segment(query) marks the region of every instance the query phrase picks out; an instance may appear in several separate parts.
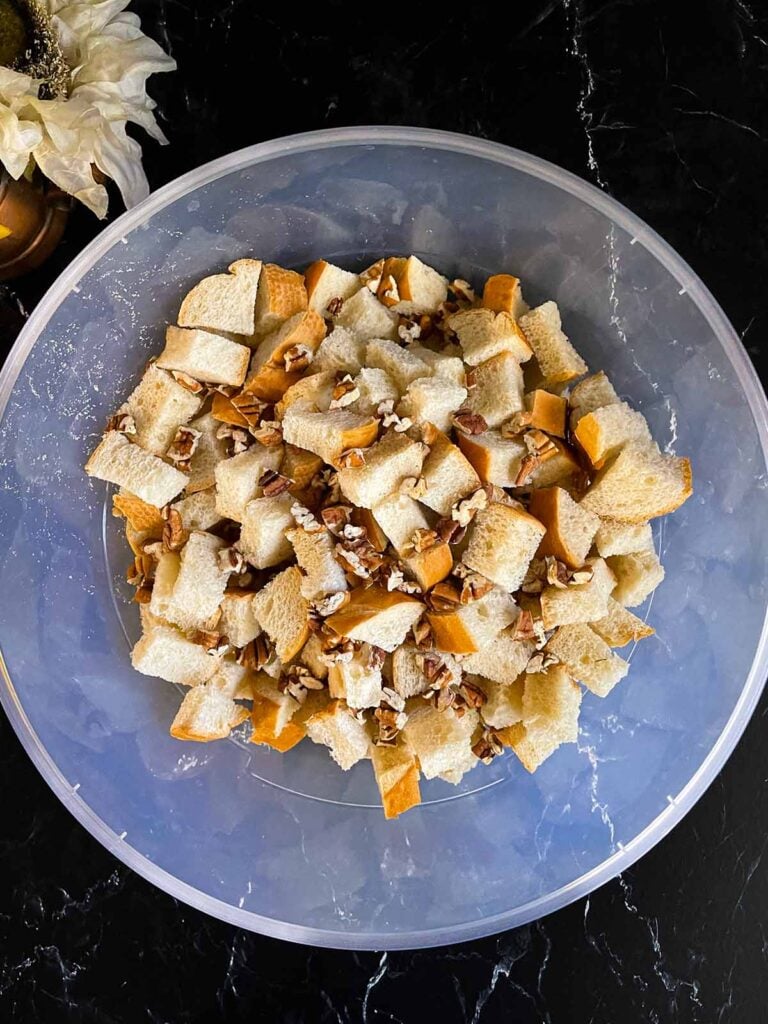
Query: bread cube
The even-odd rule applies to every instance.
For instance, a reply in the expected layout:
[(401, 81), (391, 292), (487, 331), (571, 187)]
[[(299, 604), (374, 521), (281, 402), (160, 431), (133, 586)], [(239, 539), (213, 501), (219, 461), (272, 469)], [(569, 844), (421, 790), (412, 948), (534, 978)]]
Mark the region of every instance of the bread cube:
[(515, 639), (515, 627), (511, 626), (502, 631), (480, 650), (462, 660), (461, 667), (465, 672), (481, 676), (500, 684), (511, 685), (524, 670), (535, 649), (535, 645), (531, 640)]
[(207, 531), (220, 522), (222, 517), (216, 510), (216, 489), (212, 487), (206, 490), (196, 492), (173, 503), (173, 508), (180, 513), (183, 529), (188, 530), (198, 530)]
[(477, 678), (477, 683), (486, 695), (486, 701), (479, 710), (483, 722), (488, 726), (497, 729), (505, 728), (522, 721), (523, 709), (524, 675), (510, 683), (501, 683), (481, 678)]
[(451, 346), (439, 352), (414, 343), (408, 347), (411, 353), (429, 365), (433, 377), (448, 381), (460, 387), (466, 387), (466, 372), (459, 347)]
[[(424, 671), (424, 659), (426, 652), (422, 651), (410, 644), (403, 644), (394, 651), (392, 658), (392, 686), (399, 695), (406, 699), (426, 693), (430, 688), (431, 683)], [(450, 674), (449, 684), (457, 685), (461, 682), (462, 674), (462, 668), (453, 656), (446, 654), (441, 655), (441, 661)]]
[(620, 402), (619, 397), (603, 370), (595, 374), (585, 378), (574, 386), (569, 395), (568, 402), (570, 409), (570, 429), (574, 431), (582, 417), (600, 408)]
[(576, 503), (564, 489), (557, 487), (536, 489), (532, 492), (529, 507), (530, 514), (540, 521), (546, 529), (537, 553), (540, 558), (550, 554), (571, 568), (578, 569), (584, 564), (599, 526), (599, 518)]
[(400, 393), (396, 384), (385, 370), (365, 367), (358, 372), (353, 382), (361, 395), (355, 404), (355, 410), (362, 414), (371, 415), (376, 413), (381, 403), (390, 401), (396, 404), (399, 399)]
[(239, 386), (245, 381), (252, 351), (247, 347), (215, 333), (200, 329), (189, 329), (171, 325), (166, 328), (165, 347), (155, 364), (162, 369), (181, 371), (199, 381), (216, 384)]
[(419, 786), (419, 766), (416, 758), (402, 738), (393, 746), (371, 745), (370, 753), (376, 781), (381, 797), (385, 818), (393, 819), (421, 802)]
[(593, 466), (597, 468), (602, 466), (626, 444), (633, 441), (648, 444), (652, 443), (651, 433), (644, 416), (624, 402), (619, 402), (600, 408), (581, 417), (575, 429), (574, 438)]
[(299, 350), (307, 357), (311, 357), (320, 345), (326, 333), (325, 321), (313, 310), (306, 310), (296, 313), (273, 331), (264, 336), (253, 355), (244, 389), (265, 401), (278, 402), (288, 387), (297, 382), (305, 371), (306, 364), (293, 371), (285, 360), (292, 351)]
[(288, 492), (276, 496), (262, 497), (251, 500), (245, 507), (242, 518), (242, 529), (237, 546), (250, 564), (259, 569), (273, 567), (290, 558), (294, 552), (286, 534), (296, 525), (290, 511), (295, 499)]
[(121, 490), (112, 497), (113, 515), (125, 518), (132, 529), (159, 538), (163, 533), (164, 521), (161, 510), (127, 491)]
[(612, 652), (608, 644), (587, 625), (578, 623), (560, 626), (548, 642), (546, 651), (559, 659), (569, 674), (575, 679), (581, 682), (592, 692), (601, 697), (607, 696), (616, 684), (628, 674), (629, 664)]
[(449, 316), (448, 326), (457, 333), (464, 355), (464, 361), (471, 366), (475, 366), (503, 352), (508, 352), (521, 364), (531, 358), (531, 348), (523, 332), (512, 315), (505, 312), (497, 313), (490, 309), (479, 308), (464, 310)]
[(303, 575), (301, 590), (303, 596), (310, 601), (318, 599), (328, 594), (342, 592), (348, 589), (345, 573), (335, 556), (335, 545), (332, 535), (326, 530), (308, 533), (302, 526), (288, 531), (286, 536), (292, 546)]
[(178, 572), (163, 613), (164, 618), (185, 630), (205, 628), (207, 622), (217, 611), (222, 600), (229, 575), (219, 566), (218, 553), (226, 545), (220, 538), (202, 531), (193, 531), (181, 552)]
[(430, 523), (419, 503), (406, 495), (395, 492), (373, 507), (372, 512), (373, 516), (400, 557), (412, 551), (410, 546), (416, 531), (430, 529)]
[(164, 456), (172, 442), (179, 426), (187, 424), (201, 407), (201, 399), (183, 387), (166, 371), (152, 363), (146, 370), (140, 382), (127, 399), (122, 409), (133, 417), (136, 429), (133, 439), (141, 447), (158, 456)]
[(311, 633), (300, 654), (301, 663), (307, 667), (315, 678), (322, 680), (328, 676), (329, 667), (323, 656), (323, 652), (322, 643), (319, 634)]
[(519, 278), (504, 273), (490, 276), (485, 282), (482, 299), (482, 306), (496, 312), (506, 312), (512, 315), (516, 320), (530, 309), (523, 298)]
[(182, 301), (177, 321), (181, 327), (200, 328), (211, 331), (220, 331), (250, 335), (254, 329), (254, 314), (262, 267), (261, 260), (242, 259), (230, 264), (228, 273), (208, 276), (195, 285)]
[(423, 604), (414, 598), (399, 591), (388, 592), (377, 586), (352, 590), (350, 601), (338, 611), (325, 620), (327, 625), (337, 633), (350, 639), (373, 644), (388, 652), (394, 651), (404, 640), (409, 629), (420, 617), (424, 609)]
[(252, 682), (254, 678), (253, 672), (238, 663), (232, 657), (224, 657), (219, 664), (216, 672), (207, 683), (208, 688), (217, 691), (234, 700), (253, 700)]
[(427, 611), (427, 618), (433, 633), (436, 649), (453, 654), (472, 654), (483, 649), (494, 640), (496, 636), (517, 618), (517, 608), (511, 595), (499, 587), (495, 588), (478, 600), (446, 612)]
[(529, 454), (525, 444), (518, 440), (502, 438), (498, 432), (490, 430), (484, 433), (475, 435), (457, 434), (457, 439), (461, 450), (481, 480), (502, 487), (514, 487), (520, 473), (523, 459)]
[(409, 575), (414, 578), (424, 593), (450, 574), (453, 568), (453, 557), (451, 549), (447, 542), (440, 542), (424, 550), (408, 555), (402, 559), (403, 566)]
[(130, 492), (145, 502), (160, 508), (172, 501), (185, 487), (187, 479), (185, 474), (139, 446), (130, 442), (125, 435), (116, 431), (108, 431), (85, 464), (85, 472), (90, 476), (116, 485)]
[(181, 565), (180, 554), (176, 552), (164, 551), (157, 562), (149, 606), (151, 615), (161, 621), (165, 621), (167, 617), (167, 612), (173, 597), (173, 592), (179, 573)]
[(134, 669), (143, 674), (160, 678), (169, 682), (195, 687), (209, 679), (216, 673), (221, 660), (220, 656), (208, 653), (203, 647), (188, 640), (180, 631), (169, 625), (155, 625), (143, 634), (132, 650), (131, 661)]
[(601, 519), (599, 528), (594, 539), (595, 546), (599, 554), (605, 558), (612, 555), (630, 554), (653, 549), (654, 545), (652, 529), (649, 523), (631, 524), (622, 523), (608, 519)]
[(405, 316), (435, 312), (447, 299), (447, 280), (430, 266), (424, 263), (412, 254), (409, 258), (389, 258), (385, 260), (377, 293), (377, 298), (394, 311)]
[(520, 326), (535, 356), (544, 381), (550, 385), (569, 381), (589, 371), (587, 365), (572, 345), (562, 330), (560, 314), (556, 302), (549, 301), (520, 316)]
[(536, 673), (527, 673), (524, 678), (524, 688), (522, 701), (523, 723), (529, 735), (542, 732), (554, 734), (560, 742), (576, 742), (578, 735), (578, 719), (582, 696), (581, 689), (572, 679), (563, 665), (557, 664), (550, 667), (546, 672)]
[(181, 740), (204, 742), (227, 738), (233, 729), (239, 725), (249, 717), (249, 711), (235, 703), (232, 699), (209, 685), (204, 684), (193, 688), (186, 694), (171, 725), (170, 734), (175, 738)]
[(369, 756), (370, 739), (366, 728), (343, 702), (333, 700), (325, 709), (314, 715), (307, 721), (307, 735), (315, 743), (327, 746), (334, 761), (344, 770), (348, 770), (357, 762)]
[(452, 708), (439, 712), (432, 704), (425, 703), (410, 714), (402, 734), (418, 759), (424, 778), (431, 779), (446, 772), (462, 773), (472, 768), (479, 762), (471, 750), (473, 734), (479, 723), (477, 711), (469, 710), (460, 718)]
[(355, 448), (368, 448), (376, 439), (378, 432), (378, 422), (374, 417), (360, 415), (345, 409), (337, 409), (326, 412), (314, 412), (308, 409), (297, 407), (298, 403), (286, 411), (283, 423), (283, 435), (286, 442), (315, 453), (327, 463), (335, 465), (343, 452)]
[(584, 584), (570, 585), (563, 589), (552, 586), (546, 587), (540, 596), (542, 618), (547, 631), (559, 625), (590, 622), (604, 617), (608, 608), (608, 601), (615, 582), (615, 576), (603, 559), (590, 559), (586, 564), (593, 572), (592, 580)]
[(466, 405), (472, 412), (482, 416), (489, 428), (498, 427), (515, 413), (523, 409), (524, 405), (523, 386), (523, 373), (517, 360), (513, 354), (505, 351), (475, 366), (469, 378), (469, 390)]
[[(286, 693), (282, 693), (274, 685), (268, 695), (255, 691), (251, 713), (252, 730), (249, 742), (267, 746), (284, 754), (295, 746), (306, 736), (306, 728), (304, 724), (297, 721), (298, 713), (303, 707)], [(312, 691), (304, 704), (309, 704), (311, 698), (317, 693), (327, 698), (325, 691)], [(322, 706), (316, 706), (315, 713), (320, 710)], [(316, 701), (312, 701), (313, 708)]]
[(340, 312), (333, 317), (335, 325), (347, 328), (363, 339), (368, 340), (374, 338), (393, 339), (397, 337), (398, 316), (381, 304), (368, 288), (364, 287), (345, 301)]
[(521, 586), (529, 565), (546, 531), (544, 526), (531, 515), (520, 509), (504, 504), (493, 502), (477, 512), (469, 528), (468, 543), (462, 558), (463, 563), (508, 591), (513, 592)]
[(261, 633), (261, 629), (254, 612), (253, 603), (254, 594), (250, 591), (239, 589), (230, 589), (225, 592), (220, 607), (221, 615), (217, 625), (217, 630), (228, 639), (229, 643), (238, 648), (243, 648)]
[(293, 406), (304, 408), (314, 412), (320, 411), (324, 412), (329, 409), (333, 396), (333, 391), (336, 384), (336, 376), (334, 372), (324, 370), (320, 372), (315, 372), (316, 368), (313, 363), (310, 376), (303, 377), (288, 387), (275, 407), (275, 414), (277, 419), (282, 419), (288, 410)]
[(280, 473), (294, 482), (290, 492), (296, 492), (308, 487), (315, 476), (323, 467), (323, 461), (320, 456), (306, 450), (287, 444), (284, 448), (284, 454), (280, 466)]
[(555, 452), (549, 455), (534, 469), (527, 482), (521, 486), (521, 491), (528, 491), (540, 488), (550, 487), (557, 484), (566, 489), (574, 486), (581, 474), (581, 468), (576, 458), (567, 445), (556, 438), (549, 438), (555, 447)]
[(665, 571), (654, 550), (650, 550), (608, 557), (607, 562), (616, 579), (616, 586), (612, 593), (613, 600), (626, 607), (635, 607), (641, 604), (664, 579)]
[(365, 360), (366, 340), (349, 328), (337, 325), (324, 339), (317, 350), (312, 365), (312, 372), (324, 372), (357, 374), (361, 369)]
[(328, 686), (331, 697), (335, 699), (344, 699), (349, 708), (358, 709), (378, 707), (383, 697), (382, 688), (382, 674), (380, 668), (371, 668), (366, 665), (364, 657), (358, 654), (351, 661), (334, 663), (330, 666), (328, 674)]
[(419, 378), (431, 376), (432, 370), (428, 363), (418, 357), (402, 346), (390, 340), (378, 338), (368, 341), (366, 348), (366, 364), (371, 367), (382, 369), (388, 374), (398, 387), (401, 393), (405, 392), (411, 382)]
[(417, 427), (429, 422), (442, 431), (450, 431), (452, 424), (452, 414), (462, 406), (467, 396), (467, 389), (439, 377), (416, 378), (409, 384), (405, 394), (398, 407), (398, 414), (402, 417), (409, 417)]
[(551, 435), (564, 438), (566, 430), (566, 420), (567, 402), (565, 398), (542, 389), (537, 389), (525, 395), (524, 402), (525, 408), (529, 416), (529, 423), (531, 427), (540, 429)]
[(278, 574), (253, 597), (253, 609), (257, 620), (272, 642), (279, 660), (285, 664), (295, 657), (307, 641), (309, 634), (309, 606), (301, 591), (302, 574), (296, 566), (290, 566)]
[(333, 315), (333, 300), (345, 300), (349, 298), (363, 286), (357, 274), (344, 270), (322, 259), (313, 262), (304, 272), (304, 278), (309, 308), (324, 316)]
[(454, 445), (444, 433), (430, 433), (429, 451), (422, 467), (422, 475), (427, 490), (420, 496), (419, 501), (443, 516), (448, 516), (455, 504), (476, 491), (480, 486), (480, 479), (472, 465), (459, 448)]
[(626, 445), (614, 460), (599, 472), (581, 502), (581, 506), (602, 517), (629, 523), (640, 523), (675, 510), (686, 501), (692, 492), (692, 474), (689, 459), (663, 454), (653, 447), (634, 442)]
[(503, 746), (511, 748), (529, 773), (534, 773), (546, 759), (559, 748), (561, 742), (556, 732), (545, 730), (528, 730), (521, 721), (497, 732), (497, 737)]
[(282, 447), (267, 448), (259, 444), (254, 444), (245, 451), (220, 462), (215, 466), (216, 496), (216, 508), (221, 517), (241, 522), (248, 502), (260, 495), (261, 491), (259, 480), (267, 470), (277, 470), (282, 460)]
[(629, 643), (638, 641), (655, 633), (654, 629), (610, 597), (606, 616), (589, 624), (590, 628), (611, 647), (622, 647)]
[(217, 464), (228, 457), (226, 441), (217, 437), (222, 424), (209, 412), (190, 422), (189, 426), (199, 433), (196, 447), (189, 464), (188, 482), (186, 489), (187, 495), (212, 488), (215, 483), (215, 468)]
[(259, 281), (255, 304), (253, 330), (246, 333), (262, 336), (277, 329), (286, 321), (297, 313), (307, 309), (308, 302), (303, 277), (294, 271), (285, 269), (274, 264), (264, 264)]
[(397, 489), (406, 478), (419, 476), (426, 453), (426, 447), (401, 433), (389, 432), (382, 439), (365, 451), (365, 462), (364, 466), (339, 469), (338, 480), (341, 491), (352, 504), (360, 507), (373, 508)]

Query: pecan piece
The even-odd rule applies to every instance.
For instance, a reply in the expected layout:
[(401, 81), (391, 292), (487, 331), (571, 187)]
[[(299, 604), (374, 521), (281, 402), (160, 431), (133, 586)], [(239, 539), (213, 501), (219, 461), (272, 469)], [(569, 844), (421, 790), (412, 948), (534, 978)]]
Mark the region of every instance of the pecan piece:
[(127, 412), (119, 412), (109, 418), (106, 425), (106, 431), (116, 431), (128, 435), (135, 435), (137, 432), (135, 421), (133, 416)]
[(292, 480), (274, 470), (266, 470), (259, 479), (258, 483), (262, 490), (264, 497), (275, 497), (287, 491), (293, 484)]
[(502, 753), (503, 747), (494, 730), (484, 730), (479, 740), (471, 748), (474, 755), (485, 764), (490, 764), (495, 757)]
[(426, 600), (428, 607), (437, 612), (448, 612), (453, 610), (461, 603), (460, 592), (452, 583), (447, 580), (443, 580), (435, 585), (426, 595)]
[(455, 427), (463, 433), (467, 435), (477, 435), (486, 432), (488, 428), (487, 423), (483, 416), (466, 408), (461, 408), (452, 415), (452, 421)]
[(465, 679), (459, 684), (459, 694), (467, 706), (474, 709), (482, 707), (487, 701), (487, 696), (484, 690), (477, 684)]
[(342, 469), (355, 468), (359, 468), (365, 465), (365, 461), (364, 450), (360, 448), (351, 448), (341, 453), (337, 461), (338, 467)]
[(167, 551), (174, 552), (182, 549), (188, 538), (188, 531), (183, 528), (183, 521), (180, 512), (171, 506), (166, 506), (162, 511), (163, 517), (165, 521), (163, 529), (162, 539), (164, 547)]
[(313, 359), (314, 353), (312, 349), (305, 345), (301, 344), (297, 344), (290, 347), (283, 355), (283, 359), (285, 370), (289, 373), (300, 372), (308, 368)]
[(336, 317), (341, 311), (344, 304), (344, 299), (338, 296), (331, 299), (326, 306), (326, 311), (330, 317)]

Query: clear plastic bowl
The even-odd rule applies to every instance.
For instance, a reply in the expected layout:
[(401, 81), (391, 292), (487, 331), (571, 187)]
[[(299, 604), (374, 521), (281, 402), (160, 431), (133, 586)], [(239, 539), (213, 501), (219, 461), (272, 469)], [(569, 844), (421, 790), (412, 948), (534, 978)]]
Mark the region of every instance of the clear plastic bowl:
[[(214, 162), (165, 187), (105, 230), (68, 268), (32, 315), (2, 372), (0, 456), (0, 636), (5, 664), (4, 706), (30, 756), (63, 803), (105, 847), (163, 890), (223, 920), (281, 938), (328, 946), (377, 949), (437, 945), (496, 932), (551, 912), (613, 877), (655, 844), (692, 806), (719, 770), (748, 721), (766, 677), (767, 538), (766, 401), (732, 326), (688, 266), (649, 228), (612, 199), (548, 163), (498, 145), (451, 134), (399, 128), (355, 128), (302, 135), (252, 147)], [(352, 268), (390, 252), (415, 252), (447, 273), (478, 281), (489, 272), (510, 271), (523, 278), (527, 300), (557, 299), (568, 332), (591, 366), (608, 370), (620, 393), (642, 409), (661, 445), (692, 456), (696, 487), (694, 498), (655, 530), (667, 574), (648, 611), (658, 634), (633, 651), (630, 676), (605, 700), (586, 694), (579, 743), (562, 749), (530, 777), (511, 756), (477, 769), (456, 789), (438, 780), (423, 786), (424, 805), (395, 822), (384, 821), (368, 763), (340, 773), (324, 749), (307, 742), (285, 756), (238, 741), (181, 745), (166, 732), (180, 696), (171, 685), (133, 673), (128, 656), (139, 622), (122, 577), (129, 556), (102, 485), (88, 483), (81, 468), (104, 423), (161, 341), (184, 293), (198, 278), (248, 254), (299, 267), (322, 255)]]

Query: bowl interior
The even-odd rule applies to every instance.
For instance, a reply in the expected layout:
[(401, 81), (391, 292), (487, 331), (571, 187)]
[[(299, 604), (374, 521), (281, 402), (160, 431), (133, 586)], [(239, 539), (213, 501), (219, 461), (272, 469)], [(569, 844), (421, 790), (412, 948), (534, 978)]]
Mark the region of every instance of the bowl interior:
[[(744, 725), (763, 681), (750, 674), (763, 630), (766, 606), (766, 466), (753, 382), (717, 309), (686, 268), (634, 219), (556, 169), (507, 150), (422, 133), (416, 143), (394, 133), (322, 145), (315, 139), (234, 156), (210, 181), (171, 189), (108, 231), (54, 289), (29, 325), (5, 379), (8, 396), (0, 439), (0, 636), (8, 677), (3, 699), (31, 754), (72, 811), (107, 845), (161, 887), (221, 917), (294, 940), (377, 948), (453, 941), (529, 920), (596, 886), (657, 840), (700, 792)], [(631, 653), (631, 675), (606, 699), (585, 695), (579, 743), (560, 750), (532, 777), (510, 756), (471, 773), (457, 789), (439, 781), (424, 785), (425, 805), (395, 822), (383, 821), (369, 764), (341, 774), (323, 750), (306, 742), (285, 757), (240, 741), (182, 746), (166, 733), (180, 696), (173, 686), (134, 674), (127, 657), (139, 623), (122, 577), (128, 557), (101, 485), (88, 484), (81, 467), (106, 418), (130, 388), (193, 281), (248, 254), (299, 268), (320, 255), (353, 269), (390, 252), (415, 252), (445, 272), (479, 283), (487, 273), (509, 270), (522, 278), (529, 303), (555, 298), (567, 331), (592, 368), (608, 370), (618, 391), (644, 412), (661, 447), (692, 456), (695, 497), (654, 531), (667, 574), (646, 613), (658, 632)]]

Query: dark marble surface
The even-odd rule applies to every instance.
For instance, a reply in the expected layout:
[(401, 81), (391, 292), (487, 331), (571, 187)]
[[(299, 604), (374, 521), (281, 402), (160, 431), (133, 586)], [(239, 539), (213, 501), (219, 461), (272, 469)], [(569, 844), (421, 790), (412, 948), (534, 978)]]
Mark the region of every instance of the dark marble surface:
[[(3, 811), (0, 833), (0, 1020), (11, 1021), (178, 1024), (219, 1019), (287, 1022), (527, 1022), (756, 1024), (768, 1019), (768, 747), (763, 740), (768, 703), (765, 698), (725, 770), (682, 824), (635, 867), (593, 895), (535, 924), (489, 939), (433, 951), (353, 954), (292, 946), (236, 930), (175, 902), (116, 862), (63, 810), (26, 758), (4, 718), (0, 722)], [(604, 188), (649, 222), (690, 262), (724, 307), (762, 373), (768, 372), (764, 339), (768, 316), (765, 288), (768, 160), (768, 5), (752, 0), (557, 2), (522, 0), (512, 5), (468, 4), (457, 14), (435, 18), (430, 8), (326, 3), (299, 17), (293, 7), (199, 0), (142, 0), (133, 4), (148, 30), (178, 59), (180, 71), (152, 82), (171, 146), (145, 145), (145, 163), (154, 188), (205, 161), (264, 138), (326, 126), (367, 123), (415, 124), (457, 130), (505, 142), (552, 160)], [(87, 211), (76, 212), (60, 250), (45, 268), (0, 292), (0, 333), (6, 345), (57, 273), (99, 229)]]

